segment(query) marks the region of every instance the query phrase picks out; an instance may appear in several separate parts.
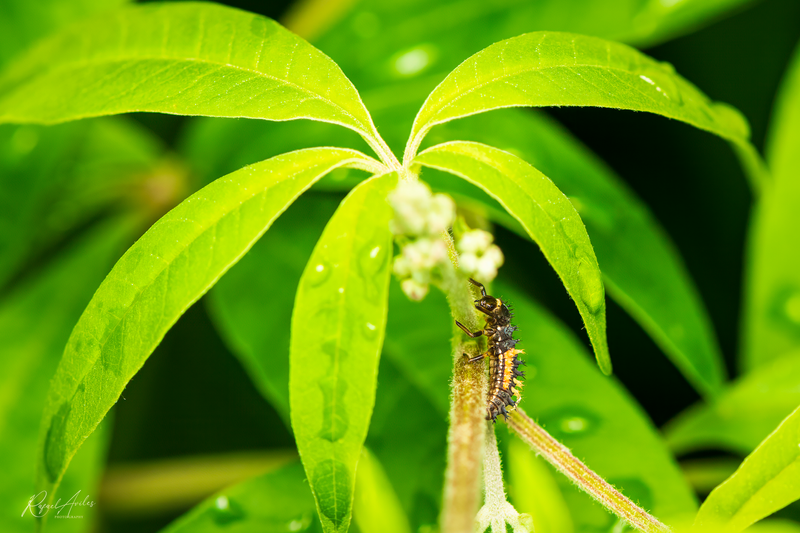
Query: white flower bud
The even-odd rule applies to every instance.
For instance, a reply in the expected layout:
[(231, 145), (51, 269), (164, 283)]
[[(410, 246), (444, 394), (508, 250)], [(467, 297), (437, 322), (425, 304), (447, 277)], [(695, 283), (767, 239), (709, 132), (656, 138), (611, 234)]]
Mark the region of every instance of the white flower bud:
[(492, 245), (478, 260), (475, 275), (478, 279), (487, 282), (491, 281), (497, 276), (498, 268), (503, 264), (504, 258), (502, 252), (496, 245)]
[(490, 233), (479, 229), (478, 229), (465, 232), (457, 244), (457, 248), (460, 253), (471, 253), (480, 255), (486, 251), (493, 242), (493, 237)]
[(394, 274), (401, 278), (408, 277), (411, 273), (411, 267), (408, 258), (403, 255), (395, 256), (393, 267)]
[(455, 203), (449, 196), (442, 194), (436, 194), (431, 198), (430, 207), (427, 217), (427, 221), (428, 225), (427, 230), (430, 235), (437, 235), (444, 231), (448, 230), (452, 225), (455, 219)]
[(420, 284), (412, 279), (407, 279), (401, 282), (401, 287), (404, 292), (411, 300), (420, 301), (426, 296), (429, 290), (428, 284)]
[(459, 255), (459, 269), (465, 272), (469, 276), (473, 276), (477, 270), (478, 266), (478, 258), (475, 254), (469, 253)]

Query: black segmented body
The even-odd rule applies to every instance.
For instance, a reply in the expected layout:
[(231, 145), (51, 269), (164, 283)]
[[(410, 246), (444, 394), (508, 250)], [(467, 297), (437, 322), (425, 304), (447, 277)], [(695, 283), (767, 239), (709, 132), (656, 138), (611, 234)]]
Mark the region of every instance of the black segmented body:
[[(475, 301), (475, 307), (486, 315), (486, 328), (472, 333), (462, 324), (456, 321), (457, 325), (472, 338), (484, 335), (489, 339), (487, 352), (470, 360), (475, 362), (489, 356), (490, 364), (490, 387), (486, 419), (494, 422), (500, 413), (507, 419), (508, 415), (506, 407), (510, 409), (515, 407), (520, 398), (519, 390), (522, 385), (518, 378), (525, 375), (519, 370), (519, 366), (525, 364), (517, 356), (524, 351), (514, 348), (519, 341), (512, 337), (517, 327), (511, 324), (512, 314), (509, 307), (500, 299), (487, 294), (483, 285), (471, 279), (469, 281), (481, 290), (482, 298)], [(517, 396), (517, 402), (512, 398)]]

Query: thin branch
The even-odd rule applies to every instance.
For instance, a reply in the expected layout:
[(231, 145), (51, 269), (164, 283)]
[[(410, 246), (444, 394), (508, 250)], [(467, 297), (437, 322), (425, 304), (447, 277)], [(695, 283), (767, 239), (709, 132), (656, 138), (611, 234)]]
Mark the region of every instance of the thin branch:
[(532, 529), (532, 524), (525, 524), (525, 518), (530, 519), (528, 515), (520, 515), (512, 505), (506, 499), (501, 463), (495, 432), (494, 424), (486, 422), (486, 437), (484, 445), (484, 491), (485, 499), (484, 504), (477, 516), (477, 533), (481, 533), (490, 526), (492, 533), (506, 533), (506, 524), (511, 525), (514, 533), (529, 533)]
[(510, 414), (508, 425), (513, 430), (539, 454), (586, 492), (609, 510), (638, 530), (647, 533), (670, 533), (669, 528), (623, 495), (578, 459), (563, 445), (546, 432), (542, 427), (528, 417), (522, 409), (518, 408)]

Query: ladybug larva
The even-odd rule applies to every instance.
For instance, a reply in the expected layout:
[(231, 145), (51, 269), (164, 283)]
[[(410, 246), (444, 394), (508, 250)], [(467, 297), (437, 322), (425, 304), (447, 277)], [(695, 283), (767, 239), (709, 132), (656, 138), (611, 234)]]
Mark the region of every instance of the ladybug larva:
[[(481, 330), (473, 332), (456, 320), (456, 325), (473, 339), (485, 335), (488, 339), (488, 350), (479, 356), (471, 358), (469, 362), (476, 362), (488, 357), (490, 361), (490, 388), (487, 407), (487, 420), (495, 421), (500, 413), (507, 419), (508, 415), (506, 407), (513, 409), (521, 398), (520, 391), (522, 384), (518, 378), (524, 377), (524, 373), (518, 370), (519, 366), (526, 364), (516, 356), (525, 352), (514, 348), (519, 341), (513, 338), (513, 334), (518, 328), (511, 324), (512, 314), (509, 306), (500, 299), (487, 294), (484, 285), (472, 279), (468, 281), (480, 289), (482, 298), (475, 300), (475, 308), (486, 315), (486, 326)], [(512, 397), (517, 397), (516, 403)]]

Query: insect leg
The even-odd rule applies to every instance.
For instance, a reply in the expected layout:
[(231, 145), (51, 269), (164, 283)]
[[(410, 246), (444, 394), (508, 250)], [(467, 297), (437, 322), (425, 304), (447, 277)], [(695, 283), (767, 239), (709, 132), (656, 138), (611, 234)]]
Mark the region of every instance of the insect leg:
[(480, 289), (482, 297), (488, 296), (487, 295), (484, 285), (479, 282), (478, 282), (471, 278), (469, 278), (469, 282), (476, 286)]
[(481, 354), (477, 356), (470, 358), (469, 361), (470, 363), (479, 361), (489, 356), (490, 355), (487, 351), (487, 353)]
[(465, 326), (459, 322), (455, 321), (456, 325), (469, 336), (472, 338), (476, 338), (481, 336), (484, 334), (484, 330), (480, 330), (476, 332), (472, 332)]

